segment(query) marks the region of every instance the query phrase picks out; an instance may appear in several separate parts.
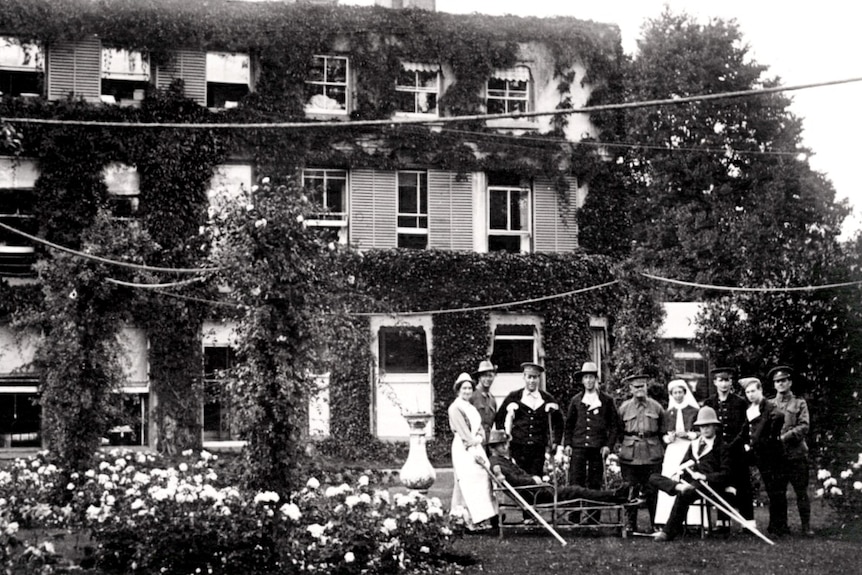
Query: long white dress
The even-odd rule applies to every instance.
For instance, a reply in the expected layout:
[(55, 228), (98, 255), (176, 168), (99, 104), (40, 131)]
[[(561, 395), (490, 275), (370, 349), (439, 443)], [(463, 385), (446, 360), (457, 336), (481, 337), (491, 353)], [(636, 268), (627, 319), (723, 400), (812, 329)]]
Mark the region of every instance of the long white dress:
[[(496, 503), (492, 494), (490, 479), (485, 469), (475, 460), (478, 456), (488, 462), (482, 443), (484, 433), (479, 412), (471, 403), (457, 397), (449, 407), (450, 425), (454, 432), (451, 451), (454, 474), (454, 483), (451, 507), (452, 514), (462, 513), (466, 508), (471, 524), (477, 524), (492, 517), (497, 514)], [(469, 437), (479, 441), (474, 446), (467, 447), (461, 433), (469, 433)]]
[[(663, 476), (670, 477), (677, 473), (684, 457), (692, 441), (691, 439), (676, 437), (666, 447), (661, 472)], [(656, 502), (655, 524), (666, 524), (676, 497), (659, 490)], [(683, 409), (687, 404), (685, 400), (681, 403), (676, 403), (673, 399), (671, 407), (677, 407), (677, 416), (674, 432), (682, 432), (691, 431), (685, 429), (682, 415)], [(687, 525), (698, 525), (700, 521), (700, 511), (692, 506), (688, 511)]]

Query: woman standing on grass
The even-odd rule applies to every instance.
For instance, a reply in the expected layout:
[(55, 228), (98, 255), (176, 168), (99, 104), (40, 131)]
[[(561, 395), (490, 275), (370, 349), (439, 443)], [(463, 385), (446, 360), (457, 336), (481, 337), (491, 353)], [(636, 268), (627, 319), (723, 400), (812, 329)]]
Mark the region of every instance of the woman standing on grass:
[(491, 489), (490, 479), (485, 469), (476, 459), (482, 459), (487, 466), (488, 462), (483, 446), (485, 435), (479, 411), (469, 402), (474, 390), (475, 382), (468, 373), (461, 373), (454, 384), (456, 397), (448, 409), (449, 425), (454, 434), (451, 451), (454, 479), (451, 513), (456, 514), (467, 512), (469, 529), (474, 530), (491, 528), (489, 521), (497, 512)]
[[(668, 383), (669, 404), (666, 411), (665, 428), (669, 431), (664, 435), (663, 440), (666, 445), (661, 474), (668, 477), (678, 472), (679, 467), (692, 440), (696, 439), (698, 435), (692, 427), (698, 413), (699, 407), (687, 382), (681, 379), (676, 379)], [(674, 502), (675, 497), (661, 491), (658, 495), (655, 522), (663, 525), (667, 520)]]

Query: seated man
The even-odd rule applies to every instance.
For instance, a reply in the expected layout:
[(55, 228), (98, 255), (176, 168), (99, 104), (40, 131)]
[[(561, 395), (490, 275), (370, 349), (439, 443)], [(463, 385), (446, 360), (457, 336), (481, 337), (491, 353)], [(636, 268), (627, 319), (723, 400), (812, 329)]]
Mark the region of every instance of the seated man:
[[(510, 485), (515, 488), (540, 485), (545, 487), (520, 492), (532, 504), (551, 503), (554, 498), (554, 488), (544, 482), (539, 476), (531, 475), (518, 466), (509, 454), (509, 446), (510, 438), (504, 431), (492, 430), (487, 444), (490, 452), (490, 467), (496, 471), (499, 467), (499, 472)], [(616, 490), (598, 490), (575, 486), (558, 487), (557, 496), (558, 501), (564, 501), (576, 499), (586, 499), (599, 502), (618, 503), (625, 503), (629, 501), (630, 484), (624, 484)]]
[[(726, 487), (730, 474), (730, 459), (718, 431), (721, 424), (713, 408), (709, 407), (701, 407), (693, 426), (700, 429), (700, 439), (692, 442), (682, 460), (679, 472), (673, 477), (667, 477), (654, 473), (650, 478), (650, 484), (656, 488), (676, 497), (666, 524), (663, 530), (655, 534), (654, 539), (658, 541), (669, 541), (680, 535), (690, 504), (701, 497), (696, 490), (696, 485), (707, 482), (712, 489), (718, 492)], [(686, 478), (679, 478), (683, 474), (687, 474)]]

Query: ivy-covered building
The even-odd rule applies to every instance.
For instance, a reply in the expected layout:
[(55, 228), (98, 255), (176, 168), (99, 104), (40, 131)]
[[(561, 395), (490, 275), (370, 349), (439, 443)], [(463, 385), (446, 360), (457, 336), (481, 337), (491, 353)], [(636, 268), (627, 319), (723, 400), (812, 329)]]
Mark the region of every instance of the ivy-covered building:
[[(601, 158), (595, 147), (580, 145), (614, 129), (614, 118), (551, 112), (619, 99), (620, 36), (617, 27), (569, 18), (458, 16), (429, 11), (276, 3), (74, 0), (57, 5), (47, 0), (0, 0), (0, 115), (21, 133), (20, 147), (0, 158), (0, 223), (74, 250), (81, 249), (101, 214), (148, 235), (158, 247), (146, 260), (156, 266), (187, 268), (202, 264), (194, 239), (214, 198), (247, 195), (259, 178), (295, 179), (319, 206), (319, 214), (307, 224), (335, 242), (353, 245), (364, 253), (355, 275), (369, 297), (356, 306), (369, 338), (316, 380), (321, 389), (309, 399), (309, 433), (360, 442), (367, 437), (398, 439), (408, 434), (400, 409), (445, 413), (454, 376), (489, 356), (501, 368), (493, 392), (501, 397), (520, 384), (519, 363), (535, 360), (548, 366), (547, 388), (564, 399), (575, 393), (570, 374), (589, 359), (608, 369), (609, 332), (620, 293), (612, 288), (549, 298), (611, 281), (610, 263), (579, 250), (577, 214), (588, 192), (587, 174)], [(100, 338), (120, 343), (125, 416), (116, 416), (104, 434), (107, 443), (160, 446), (167, 440), (184, 445), (233, 445), (236, 438), (228, 394), (218, 393), (220, 372), (236, 363), (231, 312), (202, 302), (217, 300), (219, 286), (192, 286), (183, 299), (121, 288), (108, 299), (119, 324)], [(0, 231), (0, 432), (4, 447), (34, 446), (43, 443), (39, 397), (46, 367), (57, 361), (39, 331), (19, 330), (10, 322), (22, 313), (34, 317), (48, 309), (41, 279), (59, 252), (5, 228)], [(69, 278), (69, 297), (81, 290), (82, 275)], [(532, 301), (502, 308), (490, 305), (524, 300)], [(105, 246), (104, 257), (123, 250)]]

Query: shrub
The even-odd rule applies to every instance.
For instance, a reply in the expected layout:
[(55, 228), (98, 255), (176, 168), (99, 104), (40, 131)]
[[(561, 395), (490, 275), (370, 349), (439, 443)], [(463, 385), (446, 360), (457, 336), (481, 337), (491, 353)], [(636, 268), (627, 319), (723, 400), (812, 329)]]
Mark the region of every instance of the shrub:
[(862, 514), (862, 453), (860, 453), (856, 461), (849, 465), (847, 469), (840, 472), (836, 478), (829, 470), (823, 469), (818, 470), (817, 479), (820, 486), (815, 490), (815, 496), (825, 499), (834, 510), (845, 520), (858, 519)]

